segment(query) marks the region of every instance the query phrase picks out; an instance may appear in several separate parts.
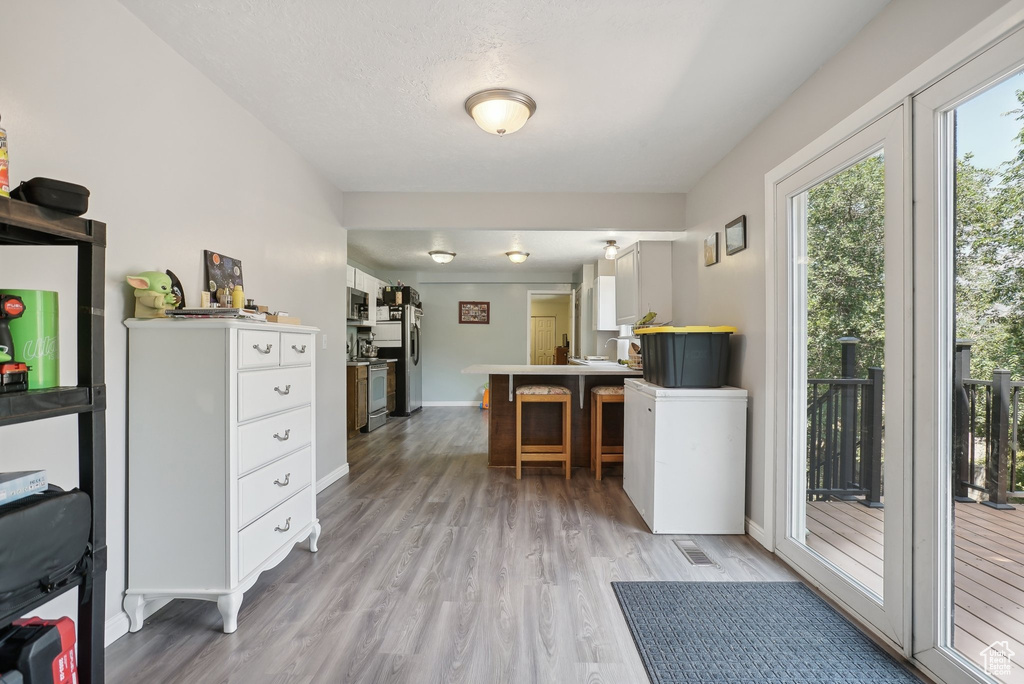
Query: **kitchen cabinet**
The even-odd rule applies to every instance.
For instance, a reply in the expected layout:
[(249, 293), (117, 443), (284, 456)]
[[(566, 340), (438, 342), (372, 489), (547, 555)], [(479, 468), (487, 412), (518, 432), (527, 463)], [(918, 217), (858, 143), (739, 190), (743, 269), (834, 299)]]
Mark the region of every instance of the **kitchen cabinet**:
[(367, 424), (368, 376), (368, 366), (363, 364), (358, 366), (349, 366), (347, 370), (347, 418), (348, 436), (351, 437)]
[(350, 265), (346, 265), (346, 286), (349, 288), (355, 288), (355, 275), (356, 269)]
[(669, 322), (672, 318), (672, 250), (670, 241), (640, 241), (619, 251), (616, 257), (614, 297), (616, 325), (632, 325), (650, 311), (657, 312), (656, 322)]
[[(280, 563), (299, 541), (308, 540), (310, 552), (316, 552), (320, 526), (316, 516), (315, 327), (220, 319), (152, 320), (128, 319), (129, 383), (128, 449), (128, 583), (123, 603), (133, 633), (142, 628), (147, 603), (174, 598), (216, 601), (226, 634), (235, 631), (243, 594), (254, 585), (261, 573)], [(187, 363), (170, 363), (168, 359), (187, 359)]]
[(618, 327), (616, 321), (616, 276), (607, 276), (599, 276), (594, 279), (592, 294), (592, 329), (596, 331), (616, 331)]
[(353, 287), (357, 290), (364, 292), (368, 295), (367, 300), (367, 319), (371, 325), (375, 324), (377, 319), (377, 302), (382, 296), (383, 281), (359, 269), (350, 266), (346, 267), (353, 270), (352, 279), (352, 284), (348, 287)]
[(729, 387), (710, 389), (664, 388), (639, 379), (625, 379), (623, 488), (652, 532), (671, 534), (744, 534), (746, 427), (747, 390)]

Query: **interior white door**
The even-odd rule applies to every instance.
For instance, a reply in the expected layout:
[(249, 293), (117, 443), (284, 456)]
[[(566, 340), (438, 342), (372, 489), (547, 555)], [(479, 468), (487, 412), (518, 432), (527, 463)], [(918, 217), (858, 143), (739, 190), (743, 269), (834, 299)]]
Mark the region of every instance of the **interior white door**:
[(904, 514), (909, 444), (906, 426), (912, 378), (908, 354), (911, 236), (903, 227), (907, 201), (904, 191), (904, 109), (902, 105), (776, 184), (776, 275), (778, 309), (775, 370), (778, 393), (775, 418), (778, 443), (775, 543), (777, 553), (842, 606), (899, 647), (909, 642), (908, 531)]
[[(1020, 255), (1012, 240), (1023, 230), (1018, 208), (1005, 217), (1001, 200), (1014, 194), (998, 192), (1020, 161), (1022, 138), (1012, 141), (1013, 132), (1000, 136), (997, 129), (1015, 125), (1018, 136), (1024, 125), (1017, 114), (1011, 118), (1004, 114), (1021, 105), (1013, 93), (1024, 88), (1024, 30), (1018, 30), (914, 98), (915, 290), (915, 374), (918, 379), (914, 418), (914, 579), (913, 654), (931, 673), (947, 682), (1024, 682), (1024, 593), (1024, 559), (1015, 548), (1021, 541), (1020, 512), (983, 503), (994, 503), (989, 479), (995, 455), (970, 423), (954, 419), (955, 404), (972, 389), (984, 407), (1000, 404), (994, 391), (985, 398), (985, 379), (963, 354), (955, 365), (957, 339), (967, 327), (986, 328), (995, 324), (984, 320), (972, 327), (961, 321), (975, 305), (967, 282), (1005, 275), (1005, 256), (1013, 263)], [(987, 219), (996, 230), (980, 232), (996, 255), (994, 267), (970, 271), (980, 220), (966, 211), (972, 194), (977, 198), (978, 178), (992, 177), (981, 190), (998, 201)], [(973, 133), (989, 159), (1009, 162), (1001, 167), (985, 159), (968, 159), (957, 148), (962, 135)], [(989, 111), (971, 125), (959, 115), (976, 108), (998, 88), (1008, 92), (1010, 104), (981, 105)], [(972, 352), (1007, 360), (986, 346), (1002, 349), (998, 336), (982, 333)], [(955, 445), (965, 440), (979, 449), (987, 472), (981, 473)], [(1007, 418), (1016, 426), (1020, 405), (1013, 399)], [(994, 206), (982, 198), (981, 207)]]

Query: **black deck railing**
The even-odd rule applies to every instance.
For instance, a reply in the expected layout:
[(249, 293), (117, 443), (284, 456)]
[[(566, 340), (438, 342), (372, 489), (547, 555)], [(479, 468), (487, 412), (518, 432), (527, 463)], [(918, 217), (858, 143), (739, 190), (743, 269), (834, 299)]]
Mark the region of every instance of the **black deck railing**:
[[(1012, 381), (1010, 371), (995, 369), (990, 380), (970, 378), (971, 340), (957, 340), (954, 362), (953, 433), (953, 463), (956, 501), (965, 502), (979, 501), (995, 508), (1013, 508), (1008, 499), (1024, 497), (1024, 484), (1019, 476), (1019, 433), (1021, 394), (1024, 382)], [(977, 498), (971, 496), (972, 491), (976, 493)]]
[(872, 507), (881, 507), (883, 492), (882, 464), (882, 437), (883, 369), (869, 367), (866, 378), (855, 377), (857, 338), (840, 338), (842, 348), (841, 379), (808, 379), (807, 497), (809, 501), (837, 499), (855, 500)]

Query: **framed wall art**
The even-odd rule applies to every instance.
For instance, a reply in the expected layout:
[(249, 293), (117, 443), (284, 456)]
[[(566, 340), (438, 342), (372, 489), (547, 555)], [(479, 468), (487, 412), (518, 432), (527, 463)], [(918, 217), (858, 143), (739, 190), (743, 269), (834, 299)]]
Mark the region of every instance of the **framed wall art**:
[(706, 238), (704, 242), (704, 266), (710, 266), (719, 262), (718, 244), (718, 233), (716, 232)]
[(726, 255), (732, 255), (746, 248), (745, 214), (725, 225), (725, 233)]
[(489, 324), (489, 302), (467, 301), (459, 301), (459, 324)]

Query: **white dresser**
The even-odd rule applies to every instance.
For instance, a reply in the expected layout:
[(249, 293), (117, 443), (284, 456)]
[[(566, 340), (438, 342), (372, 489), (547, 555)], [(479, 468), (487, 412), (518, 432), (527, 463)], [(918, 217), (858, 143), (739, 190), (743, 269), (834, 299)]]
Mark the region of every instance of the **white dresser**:
[(318, 328), (218, 319), (156, 320), (129, 319), (126, 324), (129, 329), (128, 412), (128, 582), (124, 604), (133, 632), (142, 628), (146, 603), (159, 599), (186, 598), (216, 601), (222, 616), (224, 633), (235, 631), (243, 594), (263, 571), (279, 563), (298, 542), (308, 539), (310, 552), (315, 552), (320, 529), (315, 507), (315, 335)]
[(624, 425), (623, 488), (652, 532), (676, 534), (743, 534), (745, 517), (746, 390), (732, 387), (709, 389), (664, 388), (639, 379), (627, 378), (624, 383)]

